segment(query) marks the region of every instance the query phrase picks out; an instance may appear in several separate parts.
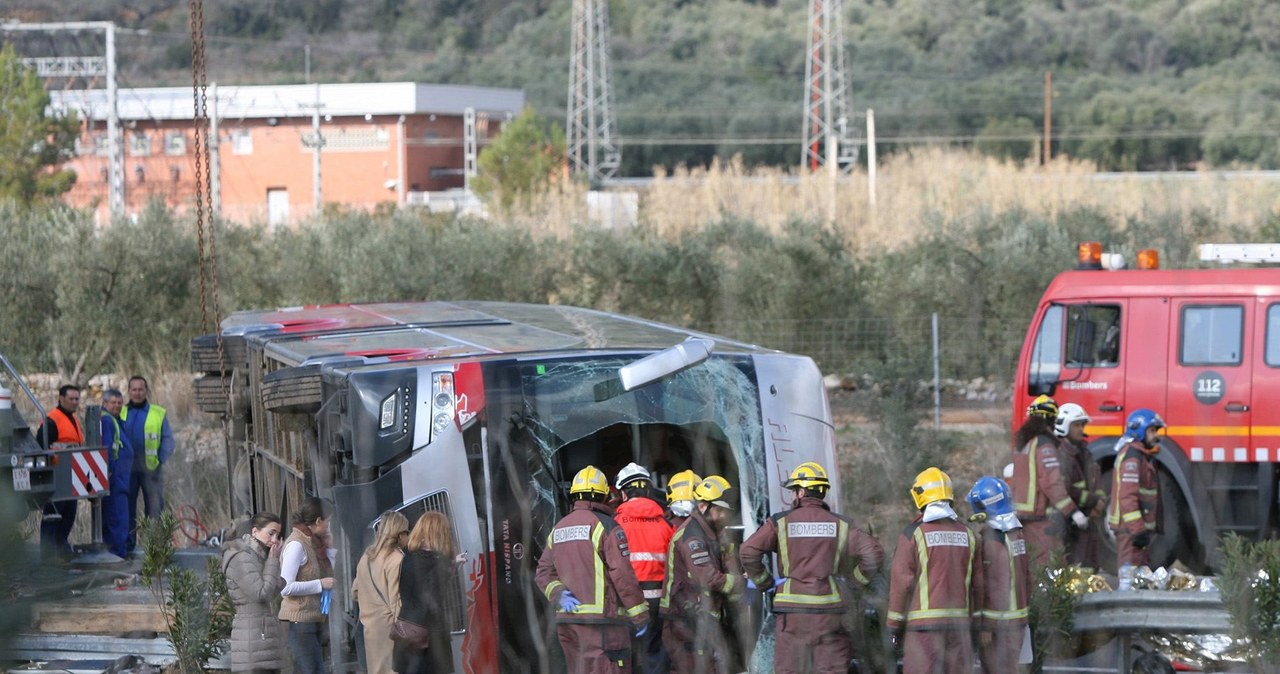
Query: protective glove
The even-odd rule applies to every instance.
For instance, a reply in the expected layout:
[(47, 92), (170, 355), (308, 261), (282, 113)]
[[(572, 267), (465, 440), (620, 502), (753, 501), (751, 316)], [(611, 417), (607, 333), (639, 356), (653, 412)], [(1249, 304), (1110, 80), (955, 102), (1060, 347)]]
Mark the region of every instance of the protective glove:
[(1072, 513), (1071, 518), (1076, 528), (1083, 530), (1087, 529), (1089, 524), (1088, 517), (1082, 512), (1078, 510)]
[(1131, 542), (1134, 547), (1141, 548), (1147, 548), (1150, 544), (1154, 534), (1149, 530), (1145, 530), (1132, 536)]
[(647, 632), (648, 628), (648, 624), (647, 623), (637, 629), (634, 635), (637, 638), (644, 636)]
[[(786, 582), (787, 578), (785, 577), (775, 577), (773, 580), (772, 586), (765, 588), (765, 591), (774, 591), (784, 583)], [(760, 588), (756, 585), (752, 579), (748, 578), (746, 585), (747, 589), (752, 590), (759, 590)]]
[(569, 613), (575, 613), (581, 602), (574, 596), (570, 590), (566, 589), (560, 596), (559, 601), (559, 606), (562, 612)]

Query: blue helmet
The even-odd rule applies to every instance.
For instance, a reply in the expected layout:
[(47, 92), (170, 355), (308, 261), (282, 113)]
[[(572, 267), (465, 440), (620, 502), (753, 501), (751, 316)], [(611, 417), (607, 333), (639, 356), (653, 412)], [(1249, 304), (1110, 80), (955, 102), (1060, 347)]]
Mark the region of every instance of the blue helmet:
[(1004, 481), (995, 477), (985, 476), (978, 479), (966, 497), (974, 513), (985, 513), (991, 516), (998, 516), (1011, 513), (1015, 510), (1010, 489)]
[(1163, 428), (1167, 425), (1155, 411), (1145, 408), (1141, 408), (1134, 411), (1128, 416), (1125, 427), (1124, 438), (1131, 440), (1144, 441), (1148, 428)]

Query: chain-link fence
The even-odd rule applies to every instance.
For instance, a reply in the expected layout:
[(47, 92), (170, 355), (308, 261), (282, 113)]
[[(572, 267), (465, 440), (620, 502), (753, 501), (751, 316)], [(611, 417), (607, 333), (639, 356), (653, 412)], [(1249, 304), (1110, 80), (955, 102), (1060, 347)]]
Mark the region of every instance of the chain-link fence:
[[(841, 375), (888, 374), (933, 378), (934, 341), (933, 316), (925, 315), (898, 319), (878, 318), (795, 320), (741, 319), (716, 321), (709, 329), (714, 333), (766, 347), (811, 356), (824, 373)], [(940, 315), (937, 319), (937, 353), (940, 375), (944, 379), (972, 380), (980, 377), (1003, 382), (1012, 382), (1027, 326), (1026, 321), (1007, 321), (983, 317)]]

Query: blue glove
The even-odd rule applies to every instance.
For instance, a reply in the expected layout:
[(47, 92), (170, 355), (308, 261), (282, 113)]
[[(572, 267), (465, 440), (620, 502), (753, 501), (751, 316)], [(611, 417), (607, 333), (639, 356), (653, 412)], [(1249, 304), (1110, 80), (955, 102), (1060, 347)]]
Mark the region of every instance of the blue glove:
[(559, 599), (559, 605), (562, 612), (569, 613), (575, 613), (581, 602), (574, 596), (570, 590), (566, 589), (561, 595)]
[(774, 582), (773, 589), (775, 590), (783, 585), (788, 579), (787, 577), (775, 577)]
[[(775, 590), (787, 581), (787, 577), (778, 577), (774, 578), (772, 587), (768, 588), (769, 591)], [(747, 580), (746, 587), (750, 590), (757, 590), (759, 589), (752, 579), (748, 578)]]
[(648, 627), (647, 623), (642, 626), (636, 631), (634, 636), (638, 638), (643, 636), (647, 633)]

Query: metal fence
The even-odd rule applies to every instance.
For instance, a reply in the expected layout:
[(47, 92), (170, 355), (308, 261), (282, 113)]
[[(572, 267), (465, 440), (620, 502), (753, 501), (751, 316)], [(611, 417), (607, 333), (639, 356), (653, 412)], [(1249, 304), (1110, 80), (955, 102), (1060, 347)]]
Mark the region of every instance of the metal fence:
[(1005, 382), (1012, 381), (1027, 326), (1026, 319), (1010, 321), (986, 317), (936, 315), (901, 318), (869, 318), (801, 320), (737, 319), (716, 321), (709, 328), (710, 332), (766, 347), (811, 356), (824, 373), (843, 375), (881, 374), (888, 372), (909, 376), (933, 377), (935, 332), (933, 317), (937, 316), (936, 353), (940, 376), (945, 379), (973, 380), (980, 377)]

